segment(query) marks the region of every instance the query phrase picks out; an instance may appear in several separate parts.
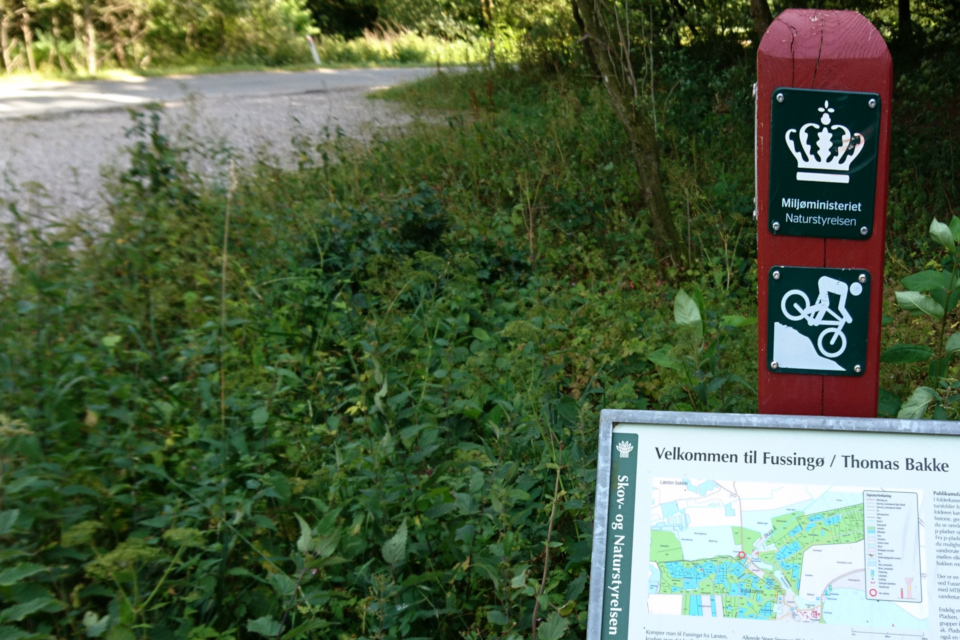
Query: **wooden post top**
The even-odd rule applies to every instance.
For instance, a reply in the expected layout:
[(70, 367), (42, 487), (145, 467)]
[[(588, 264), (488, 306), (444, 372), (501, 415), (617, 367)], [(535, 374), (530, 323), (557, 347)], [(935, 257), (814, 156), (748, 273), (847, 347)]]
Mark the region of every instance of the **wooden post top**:
[[(855, 11), (807, 9), (788, 9), (777, 16), (764, 35), (758, 49), (758, 62), (762, 65), (764, 61), (775, 59), (779, 62), (792, 61), (794, 67), (812, 66), (808, 69), (800, 69), (790, 86), (809, 88), (846, 88), (840, 85), (849, 84), (860, 87), (865, 82), (864, 74), (872, 71), (855, 65), (854, 61), (869, 61), (892, 69), (892, 60), (885, 41), (870, 21)], [(874, 91), (884, 93), (883, 88), (879, 86)]]

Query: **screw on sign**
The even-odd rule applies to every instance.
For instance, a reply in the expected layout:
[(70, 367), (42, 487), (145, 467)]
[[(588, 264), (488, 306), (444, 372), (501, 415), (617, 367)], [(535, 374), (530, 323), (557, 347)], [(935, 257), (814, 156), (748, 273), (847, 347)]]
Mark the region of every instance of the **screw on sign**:
[(857, 12), (789, 9), (780, 14), (763, 37), (758, 51), (757, 112), (757, 202), (759, 295), (759, 406), (761, 413), (876, 417), (877, 408), (880, 328), (892, 84), (892, 64), (887, 47), (873, 25)]

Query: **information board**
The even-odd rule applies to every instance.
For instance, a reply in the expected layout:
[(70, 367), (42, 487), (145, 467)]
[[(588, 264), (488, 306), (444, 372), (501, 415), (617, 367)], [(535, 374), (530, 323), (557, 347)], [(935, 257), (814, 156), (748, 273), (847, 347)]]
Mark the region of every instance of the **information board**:
[(642, 640), (810, 640), (861, 639), (947, 640), (960, 635), (960, 444), (958, 424), (949, 422), (605, 410), (602, 414), (588, 637)]

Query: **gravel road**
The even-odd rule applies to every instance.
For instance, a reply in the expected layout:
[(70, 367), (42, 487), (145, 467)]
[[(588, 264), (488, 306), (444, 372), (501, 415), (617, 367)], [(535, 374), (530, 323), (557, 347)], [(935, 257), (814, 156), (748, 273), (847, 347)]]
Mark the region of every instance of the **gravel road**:
[[(411, 80), (436, 72), (429, 69), (385, 69), (290, 73), (250, 73), (147, 79), (137, 84), (111, 82), (46, 84), (28, 86), (0, 85), (0, 200), (15, 201), (39, 222), (70, 217), (78, 213), (96, 216), (104, 211), (102, 168), (125, 166), (125, 148), (131, 142), (124, 135), (133, 122), (127, 109), (155, 100), (164, 104), (164, 129), (176, 143), (213, 149), (227, 147), (243, 162), (266, 158), (279, 165), (290, 166), (296, 162), (295, 138), (321, 138), (324, 126), (334, 132), (338, 126), (349, 136), (364, 139), (380, 128), (409, 124), (411, 117), (391, 103), (366, 98), (369, 90)], [(4, 206), (1, 221), (10, 217)]]

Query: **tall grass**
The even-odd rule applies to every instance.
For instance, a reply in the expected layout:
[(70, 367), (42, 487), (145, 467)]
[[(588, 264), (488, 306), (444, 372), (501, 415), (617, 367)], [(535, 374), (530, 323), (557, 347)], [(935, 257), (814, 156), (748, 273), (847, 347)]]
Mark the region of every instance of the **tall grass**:
[(323, 63), (357, 65), (394, 64), (467, 64), (488, 62), (492, 53), (495, 59), (501, 61), (514, 61), (517, 57), (517, 40), (509, 35), (500, 35), (493, 38), (455, 39), (446, 39), (435, 36), (421, 35), (402, 29), (383, 28), (374, 31), (368, 30), (360, 37), (347, 40), (338, 35), (318, 37), (318, 52)]

